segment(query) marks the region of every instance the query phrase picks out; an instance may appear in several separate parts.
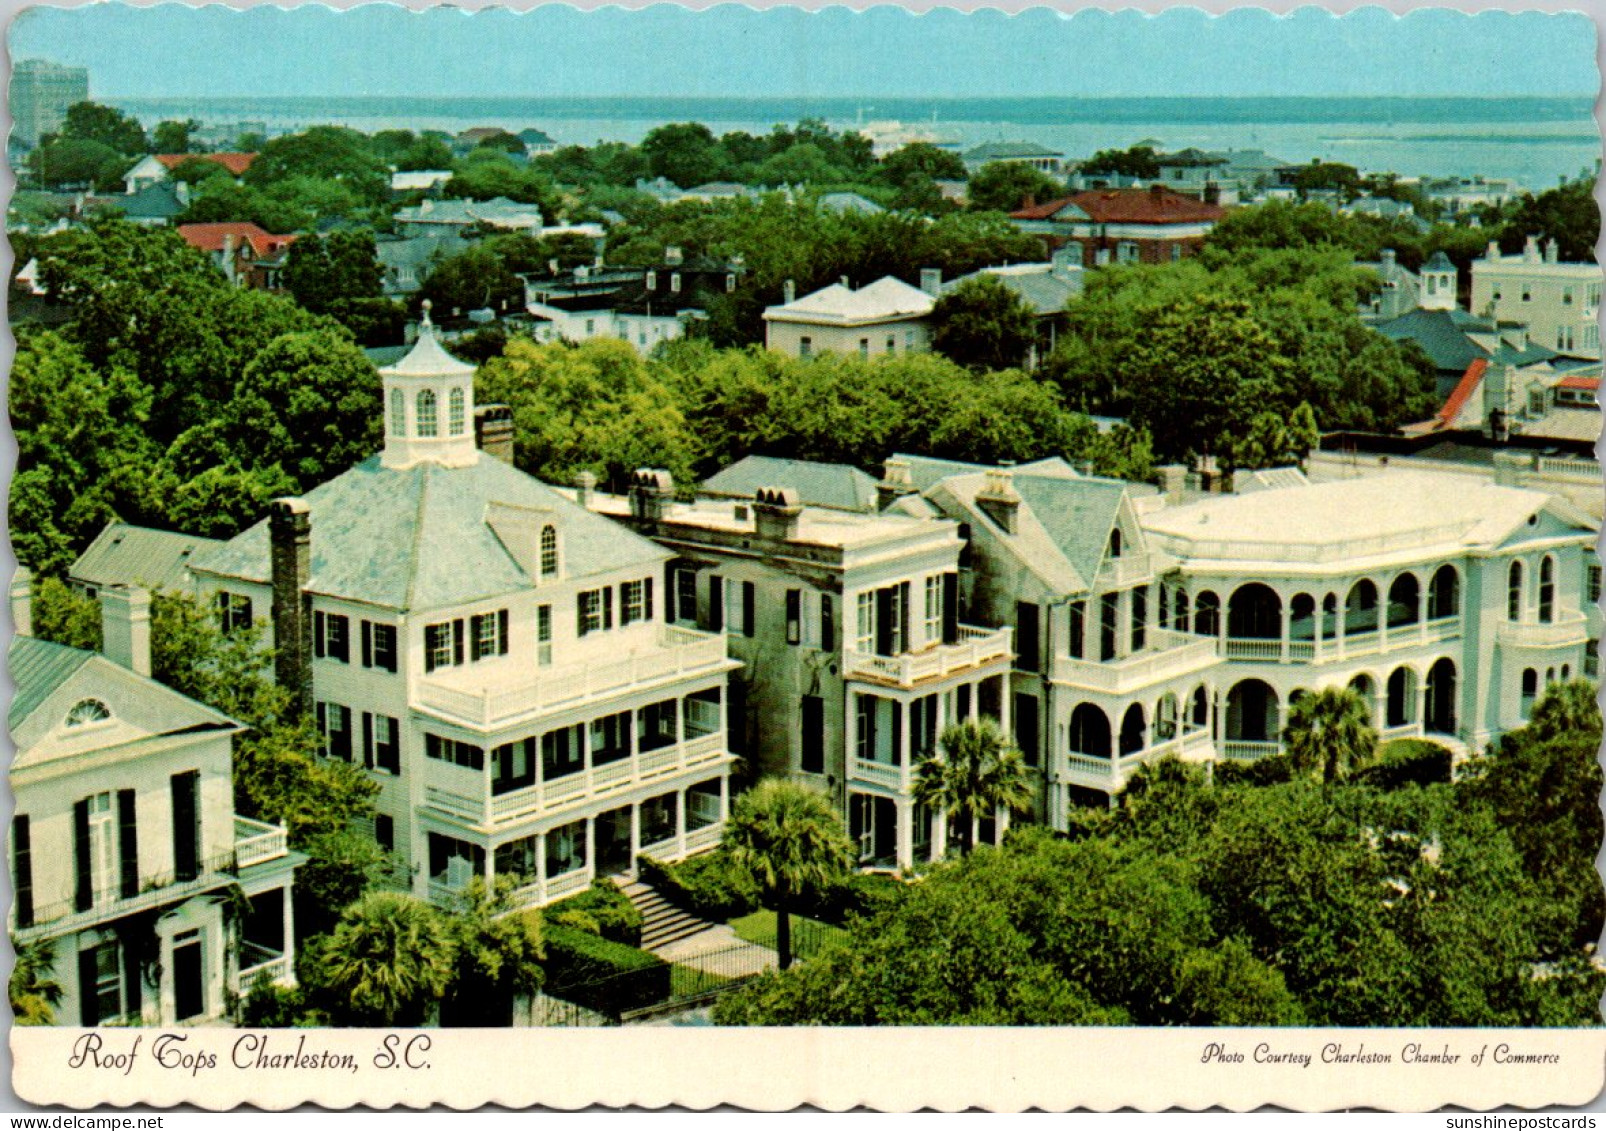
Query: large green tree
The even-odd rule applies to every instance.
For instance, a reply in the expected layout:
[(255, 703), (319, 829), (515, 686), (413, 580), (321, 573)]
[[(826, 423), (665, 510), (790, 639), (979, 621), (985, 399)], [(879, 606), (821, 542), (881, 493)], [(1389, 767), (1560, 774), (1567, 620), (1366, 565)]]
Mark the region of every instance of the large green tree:
[(510, 1025), (514, 1000), (533, 995), (544, 983), (542, 964), (545, 952), (539, 915), (514, 914), (510, 896), (514, 880), (504, 876), (493, 890), (476, 877), (448, 915), (449, 927), (455, 938), (455, 970), (443, 1003), (443, 1024), (486, 1027)]
[(1044, 203), (1066, 194), (1065, 185), (1023, 162), (995, 162), (985, 165), (970, 176), (968, 194), (970, 206), (979, 211), (1013, 212), (1031, 203)]
[(147, 146), (145, 134), (137, 119), (112, 107), (87, 101), (68, 106), (59, 136), (68, 139), (100, 143), (125, 156), (134, 156), (146, 152)]
[(937, 301), (931, 315), (932, 348), (954, 361), (976, 370), (996, 370), (1022, 367), (1037, 337), (1035, 312), (1016, 294), (995, 277), (985, 275), (967, 280)]
[(767, 778), (737, 800), (720, 841), (735, 866), (751, 875), (763, 893), (765, 902), (776, 914), (779, 969), (788, 970), (792, 961), (790, 916), (794, 899), (805, 893), (823, 888), (842, 878), (853, 865), (855, 851), (832, 805), (824, 795), (798, 783)]

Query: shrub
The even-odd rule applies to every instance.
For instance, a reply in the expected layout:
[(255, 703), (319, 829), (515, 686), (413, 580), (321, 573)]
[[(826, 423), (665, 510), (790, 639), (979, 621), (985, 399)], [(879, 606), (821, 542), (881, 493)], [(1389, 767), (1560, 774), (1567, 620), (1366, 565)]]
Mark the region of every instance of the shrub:
[(1394, 790), (1410, 785), (1425, 785), (1437, 783), (1449, 783), (1452, 779), (1453, 754), (1449, 749), (1437, 743), (1422, 739), (1400, 739), (1383, 744), (1374, 763), (1353, 776), (1353, 781), (1385, 790)]
[(616, 884), (600, 878), (586, 891), (548, 906), (543, 913), (546, 923), (582, 930), (608, 940), (633, 947), (640, 945), (643, 922), (642, 914)]
[(1217, 785), (1236, 785), (1265, 786), (1281, 784), (1292, 780), (1293, 774), (1292, 764), (1286, 756), (1280, 755), (1249, 762), (1219, 761), (1214, 768), (1214, 780)]
[(552, 995), (613, 1017), (660, 1002), (670, 997), (671, 966), (650, 953), (575, 928), (554, 924), (547, 927), (545, 938), (547, 989)]
[(836, 925), (844, 925), (854, 916), (871, 916), (891, 906), (903, 896), (907, 889), (902, 882), (890, 876), (858, 873), (849, 876), (845, 881), (820, 891), (801, 894), (792, 901), (792, 909), (803, 916)]
[(666, 863), (644, 856), (637, 858), (638, 875), (641, 880), (659, 891), (666, 900), (690, 914), (710, 921), (723, 922), (758, 909), (761, 902), (758, 888), (746, 874), (733, 865), (727, 853), (721, 849), (674, 864)]

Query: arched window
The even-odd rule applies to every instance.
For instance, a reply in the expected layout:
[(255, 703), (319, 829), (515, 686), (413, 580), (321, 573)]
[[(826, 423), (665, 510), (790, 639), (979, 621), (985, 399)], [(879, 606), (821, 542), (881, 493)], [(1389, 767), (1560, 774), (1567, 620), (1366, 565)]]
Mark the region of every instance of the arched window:
[(1350, 590), (1346, 598), (1344, 632), (1348, 638), (1377, 630), (1377, 621), (1378, 593), (1376, 585), (1370, 579), (1360, 579)]
[(1207, 590), (1196, 597), (1194, 622), (1196, 635), (1215, 637), (1220, 634), (1219, 599), (1215, 593)]
[(111, 712), (104, 702), (98, 699), (88, 698), (76, 703), (67, 714), (65, 722), (67, 726), (73, 727), (107, 720), (111, 718)]
[(1186, 592), (1179, 588), (1175, 591), (1174, 600), (1174, 623), (1176, 631), (1186, 633), (1189, 629), (1189, 598)]
[(1321, 636), (1324, 640), (1336, 638), (1338, 628), (1337, 599), (1336, 594), (1330, 593), (1324, 596), (1321, 631)]
[(1119, 559), (1122, 555), (1122, 535), (1119, 527), (1111, 530), (1108, 546), (1108, 556), (1112, 559)]
[(549, 525), (544, 527), (541, 534), (540, 557), (540, 568), (542, 577), (549, 577), (556, 576), (558, 572), (558, 558), (557, 535), (554, 527)]
[(405, 435), (405, 400), (404, 393), (399, 389), (392, 389), (390, 396), (390, 430), (393, 436), (401, 437)]
[(1523, 669), (1521, 677), (1521, 690), (1520, 713), (1522, 718), (1527, 719), (1538, 693), (1538, 676), (1537, 669)]
[(1538, 597), (1538, 618), (1540, 623), (1551, 623), (1554, 617), (1555, 581), (1554, 583), (1555, 562), (1553, 557), (1546, 555), (1542, 560), (1540, 566)]
[(449, 394), (449, 401), (448, 430), (449, 434), (455, 436), (464, 434), (466, 428), (465, 405), (465, 397), (462, 388), (453, 388)]
[(1523, 600), (1523, 570), (1521, 561), (1513, 561), (1509, 567), (1508, 576), (1508, 605), (1507, 612), (1508, 620), (1515, 622), (1521, 619)]
[(1433, 619), (1451, 617), (1459, 614), (1459, 577), (1454, 567), (1447, 564), (1442, 566), (1434, 573), (1429, 585), (1429, 617)]
[(416, 422), (418, 436), (431, 438), (437, 436), (437, 404), (435, 392), (427, 389), (419, 392), (417, 398)]
[(1390, 587), (1388, 599), (1387, 623), (1390, 628), (1417, 623), (1420, 618), (1420, 588), (1418, 580), (1413, 574), (1406, 572), (1397, 576)]

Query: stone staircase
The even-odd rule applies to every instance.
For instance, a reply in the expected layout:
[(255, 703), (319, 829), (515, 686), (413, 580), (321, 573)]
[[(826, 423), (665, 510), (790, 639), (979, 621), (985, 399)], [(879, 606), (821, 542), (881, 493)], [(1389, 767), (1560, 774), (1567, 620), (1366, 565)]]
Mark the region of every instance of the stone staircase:
[(643, 917), (641, 948), (648, 951), (656, 950), (715, 926), (714, 924), (691, 915), (670, 903), (655, 889), (637, 880), (625, 880), (621, 878), (615, 880)]

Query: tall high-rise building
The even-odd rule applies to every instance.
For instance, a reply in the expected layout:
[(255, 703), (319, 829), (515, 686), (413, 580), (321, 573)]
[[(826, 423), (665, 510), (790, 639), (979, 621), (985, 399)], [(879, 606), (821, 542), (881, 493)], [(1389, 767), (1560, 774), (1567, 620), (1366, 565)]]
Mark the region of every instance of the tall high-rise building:
[(14, 137), (29, 145), (36, 145), (44, 134), (60, 130), (70, 105), (88, 100), (88, 72), (86, 68), (62, 65), (40, 60), (21, 60), (14, 67), (10, 90)]

